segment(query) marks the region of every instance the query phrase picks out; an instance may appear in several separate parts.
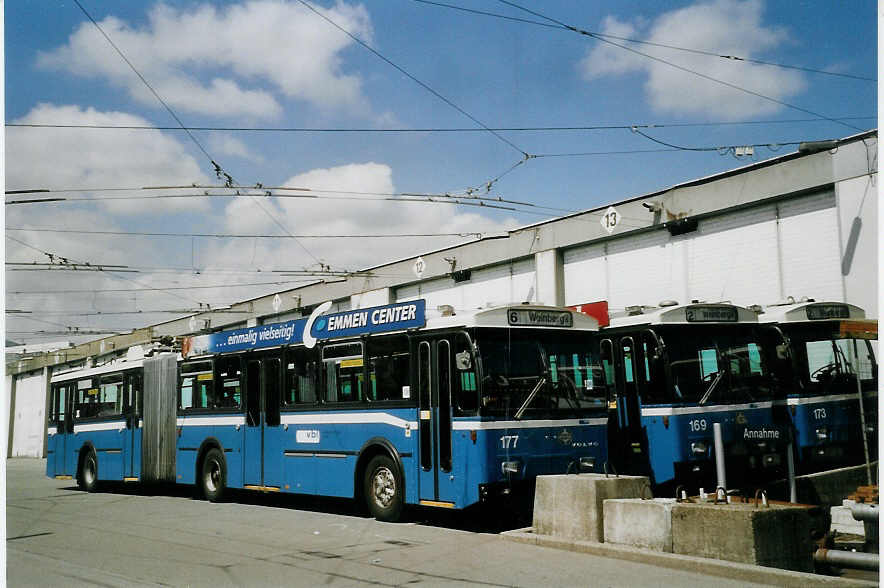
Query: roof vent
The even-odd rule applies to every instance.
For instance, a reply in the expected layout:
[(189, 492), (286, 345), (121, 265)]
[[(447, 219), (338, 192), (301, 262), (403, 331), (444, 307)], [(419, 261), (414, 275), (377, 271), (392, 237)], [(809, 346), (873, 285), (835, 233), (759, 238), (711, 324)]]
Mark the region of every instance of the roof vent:
[(661, 307), (666, 307), (677, 306), (678, 302), (674, 300), (663, 300), (657, 304)]
[(798, 152), (806, 155), (825, 151), (829, 151), (837, 148), (840, 142), (836, 140), (824, 140), (822, 141), (817, 141), (801, 142), (798, 148)]
[(455, 316), (456, 314), (454, 307), (451, 305), (445, 304), (437, 307), (437, 309), (441, 314), (442, 317), (446, 317)]
[(627, 306), (625, 309), (627, 316), (634, 316), (643, 314), (644, 306), (640, 305), (633, 306)]

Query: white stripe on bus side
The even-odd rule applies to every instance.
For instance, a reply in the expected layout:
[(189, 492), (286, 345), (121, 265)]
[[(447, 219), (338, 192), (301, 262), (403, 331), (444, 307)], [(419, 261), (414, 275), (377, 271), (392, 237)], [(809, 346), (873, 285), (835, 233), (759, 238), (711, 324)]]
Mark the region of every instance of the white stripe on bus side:
[(110, 430), (125, 428), (125, 421), (113, 421), (111, 422), (106, 422), (90, 424), (75, 424), (74, 429), (74, 433)]
[(688, 407), (664, 407), (642, 408), (641, 412), (642, 416), (666, 416), (696, 414), (703, 414), (732, 411), (747, 410), (771, 408), (775, 404), (771, 401), (733, 405), (698, 406)]
[(853, 394), (848, 394), (820, 396), (800, 398), (791, 397), (786, 400), (789, 406), (799, 405), (815, 404), (829, 402), (858, 401), (857, 394)]
[(589, 419), (566, 419), (558, 420), (554, 419), (542, 420), (510, 421), (464, 421), (458, 420), (452, 422), (452, 430), (487, 430), (510, 429), (526, 429), (570, 426), (574, 427), (591, 425), (592, 426), (607, 425), (608, 418), (591, 418)]
[(219, 416), (191, 417), (187, 418), (179, 417), (176, 421), (176, 426), (218, 426), (239, 425), (241, 426), (245, 424), (245, 416), (236, 415), (238, 416)]
[(388, 413), (371, 412), (367, 413), (343, 413), (329, 413), (285, 414), (281, 415), (281, 424), (290, 425), (349, 424), (384, 424), (400, 428), (418, 429), (417, 421), (407, 421)]
[(47, 432), (49, 436), (52, 436), (57, 434), (58, 432), (57, 427), (48, 427)]

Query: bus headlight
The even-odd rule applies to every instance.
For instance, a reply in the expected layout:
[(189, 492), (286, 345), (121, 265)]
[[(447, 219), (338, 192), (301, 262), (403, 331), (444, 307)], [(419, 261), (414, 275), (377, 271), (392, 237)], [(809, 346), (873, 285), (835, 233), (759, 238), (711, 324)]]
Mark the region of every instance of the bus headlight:
[(815, 430), (817, 439), (820, 441), (826, 441), (829, 437), (829, 433), (827, 427), (821, 427)]
[(505, 461), (501, 463), (501, 467), (502, 473), (507, 474), (515, 474), (521, 472), (521, 462), (518, 460), (514, 460), (510, 461)]
[(706, 455), (708, 447), (706, 441), (696, 441), (691, 443), (691, 453), (694, 455)]

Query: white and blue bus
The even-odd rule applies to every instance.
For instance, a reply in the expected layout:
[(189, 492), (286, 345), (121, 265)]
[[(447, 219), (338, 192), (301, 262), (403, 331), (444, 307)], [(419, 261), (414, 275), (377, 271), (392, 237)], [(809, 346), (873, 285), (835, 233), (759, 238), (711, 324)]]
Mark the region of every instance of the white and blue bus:
[(877, 321), (866, 319), (864, 310), (856, 306), (839, 302), (807, 301), (769, 306), (759, 317), (760, 321), (778, 326), (789, 344), (792, 370), (787, 401), (796, 431), (796, 450), (798, 469), (802, 474), (864, 463), (864, 458), (877, 459), (877, 421), (878, 375), (873, 343), (877, 338)]
[(715, 423), (720, 423), (725, 451), (726, 481), (731, 488), (754, 489), (784, 475), (791, 423), (784, 405), (783, 362), (777, 358), (785, 352), (782, 340), (772, 327), (758, 324), (756, 312), (730, 304), (673, 303), (659, 307), (638, 307), (627, 309), (627, 316), (615, 317), (601, 333), (600, 355), (609, 386), (616, 389), (616, 417), (611, 423), (610, 456), (621, 472), (649, 475), (658, 494), (667, 494), (680, 485), (693, 492), (702, 487), (712, 490), (717, 486), (713, 432)]
[(468, 311), (427, 313), (423, 299), (387, 305), (327, 314), (329, 303), (322, 304), (306, 319), (192, 337), (184, 340), (180, 353), (157, 353), (136, 362), (59, 375), (53, 378), (53, 411), (50, 418), (54, 454), (46, 468), (49, 476), (72, 476), (88, 491), (107, 479), (196, 484), (209, 500), (221, 500), (227, 488), (362, 498), (375, 518), (395, 521), (406, 504), (462, 509), (531, 483), (538, 474), (601, 471), (607, 458), (607, 389), (593, 347), (598, 321), (567, 309), (522, 305)]

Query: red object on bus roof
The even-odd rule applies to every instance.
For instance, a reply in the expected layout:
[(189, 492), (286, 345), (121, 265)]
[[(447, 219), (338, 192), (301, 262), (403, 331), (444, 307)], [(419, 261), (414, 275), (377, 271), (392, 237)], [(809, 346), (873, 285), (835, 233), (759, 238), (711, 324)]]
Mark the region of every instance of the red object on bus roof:
[(595, 318), (598, 322), (600, 327), (604, 327), (610, 324), (610, 319), (608, 309), (608, 302), (604, 300), (602, 301), (592, 302), (578, 305), (570, 306), (568, 308)]

